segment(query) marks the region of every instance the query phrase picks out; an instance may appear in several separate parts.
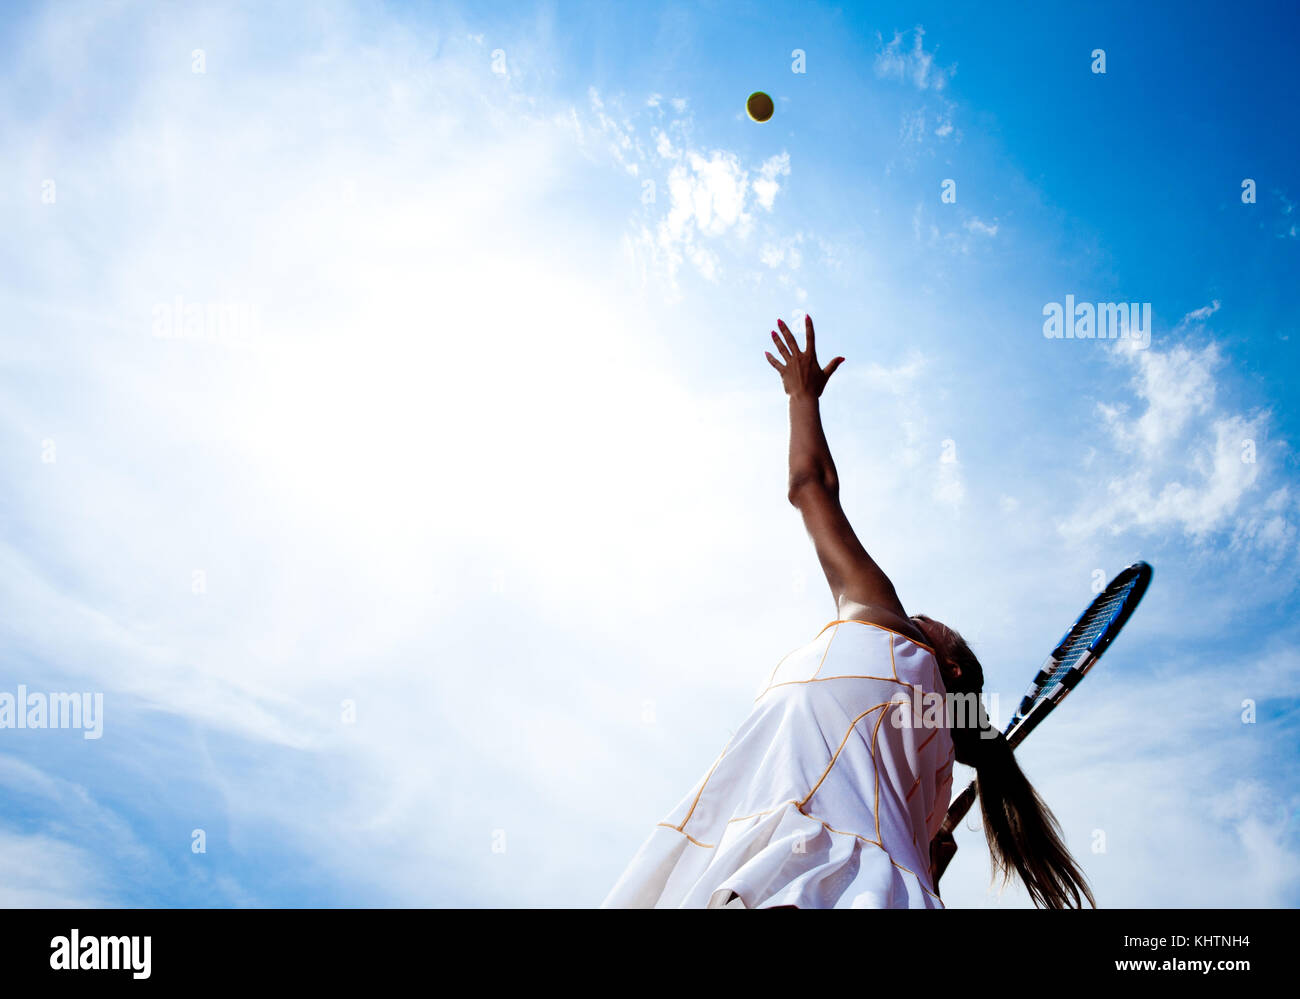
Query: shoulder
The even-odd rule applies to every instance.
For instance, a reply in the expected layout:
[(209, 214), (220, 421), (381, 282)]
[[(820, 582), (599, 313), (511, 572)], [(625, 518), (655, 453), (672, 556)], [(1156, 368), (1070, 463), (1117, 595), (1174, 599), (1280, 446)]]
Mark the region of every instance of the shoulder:
[(837, 619), (842, 620), (853, 620), (864, 621), (895, 632), (928, 649), (932, 647), (927, 638), (909, 618), (892, 610), (875, 605), (864, 604), (841, 596), (837, 608)]

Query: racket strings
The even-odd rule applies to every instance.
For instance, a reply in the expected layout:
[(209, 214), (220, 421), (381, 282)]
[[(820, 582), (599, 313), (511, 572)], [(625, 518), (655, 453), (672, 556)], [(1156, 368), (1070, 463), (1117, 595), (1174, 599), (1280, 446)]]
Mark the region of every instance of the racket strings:
[(1048, 696), (1060, 685), (1065, 677), (1093, 647), (1099, 637), (1104, 634), (1126, 605), (1129, 595), (1138, 580), (1136, 576), (1099, 601), (1075, 628), (1063, 644), (1061, 657), (1057, 666), (1039, 691), (1036, 701)]

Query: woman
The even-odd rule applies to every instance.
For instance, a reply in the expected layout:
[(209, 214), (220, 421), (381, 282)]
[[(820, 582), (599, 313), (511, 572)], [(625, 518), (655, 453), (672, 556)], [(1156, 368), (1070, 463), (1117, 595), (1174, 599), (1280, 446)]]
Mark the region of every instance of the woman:
[(752, 711), (711, 769), (649, 837), (602, 905), (606, 907), (823, 908), (942, 907), (932, 861), (951, 854), (956, 845), (939, 831), (950, 799), (953, 759), (976, 768), (984, 826), (995, 869), (1007, 879), (1014, 870), (1038, 906), (1061, 908), (1095, 903), (1082, 874), (1062, 843), (1054, 819), (1022, 774), (1006, 742), (978, 708), (975, 723), (964, 722), (945, 694), (977, 697), (984, 683), (981, 665), (959, 633), (928, 617), (907, 615), (890, 581), (859, 543), (839, 503), (837, 475), (820, 422), (818, 398), (843, 356), (821, 369), (816, 359), (813, 323), (808, 316), (804, 351), (782, 320), (771, 334), (783, 361), (766, 354), (790, 397), (789, 501), (800, 511), (838, 606), (836, 617), (808, 644), (782, 658), (757, 697)]

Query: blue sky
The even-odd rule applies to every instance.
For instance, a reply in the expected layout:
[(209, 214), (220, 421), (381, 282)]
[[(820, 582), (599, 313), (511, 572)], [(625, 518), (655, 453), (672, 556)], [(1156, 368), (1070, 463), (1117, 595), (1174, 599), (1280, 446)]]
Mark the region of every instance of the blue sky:
[[(596, 905), (649, 831), (712, 762), (774, 663), (833, 619), (834, 606), (785, 489), (786, 406), (764, 354), (776, 318), (812, 313), (825, 357), (845, 355), (822, 406), (849, 517), (911, 610), (962, 630), (984, 660), (989, 691), (1009, 703), (1102, 578), (1141, 557), (1156, 567), (1151, 593), (1100, 669), (1020, 754), (1106, 906), (1295, 906), (1300, 899), (1297, 605), (1297, 213), (1294, 7), (1094, 4), (1084, 13), (1018, 5), (868, 5), (336, 4), (10, 6), (0, 36), (0, 303), (3, 614), (1, 690), (103, 692), (104, 733), (0, 729), (0, 901), (7, 905)], [(1152, 304), (1150, 346), (1043, 337), (1043, 307), (1066, 298)], [(1024, 892), (990, 890), (981, 834), (969, 828), (942, 887), (949, 906), (1025, 906)], [(759, 126), (742, 109), (752, 89), (775, 97), (774, 119)]]

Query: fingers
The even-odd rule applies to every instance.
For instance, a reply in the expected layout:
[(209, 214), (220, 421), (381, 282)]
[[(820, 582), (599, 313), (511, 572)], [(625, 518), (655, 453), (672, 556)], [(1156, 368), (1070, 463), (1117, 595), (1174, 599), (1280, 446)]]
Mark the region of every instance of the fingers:
[(805, 314), (806, 348), (809, 353), (815, 356), (815, 339), (813, 323), (810, 314)]
[[(771, 334), (776, 345), (784, 360), (788, 362), (792, 359), (790, 347), (779, 337), (775, 330)], [(797, 347), (794, 346), (792, 337), (789, 344), (797, 351)], [(777, 324), (781, 325), (779, 319)]]
[(779, 372), (784, 372), (784, 366), (777, 362), (770, 352), (765, 352), (765, 356), (771, 365)]
[(824, 369), (824, 374), (828, 379), (845, 359), (841, 356), (833, 359)]
[(796, 340), (782, 319), (778, 319), (778, 325), (786, 340), (792, 354), (798, 354), (800, 351)]

